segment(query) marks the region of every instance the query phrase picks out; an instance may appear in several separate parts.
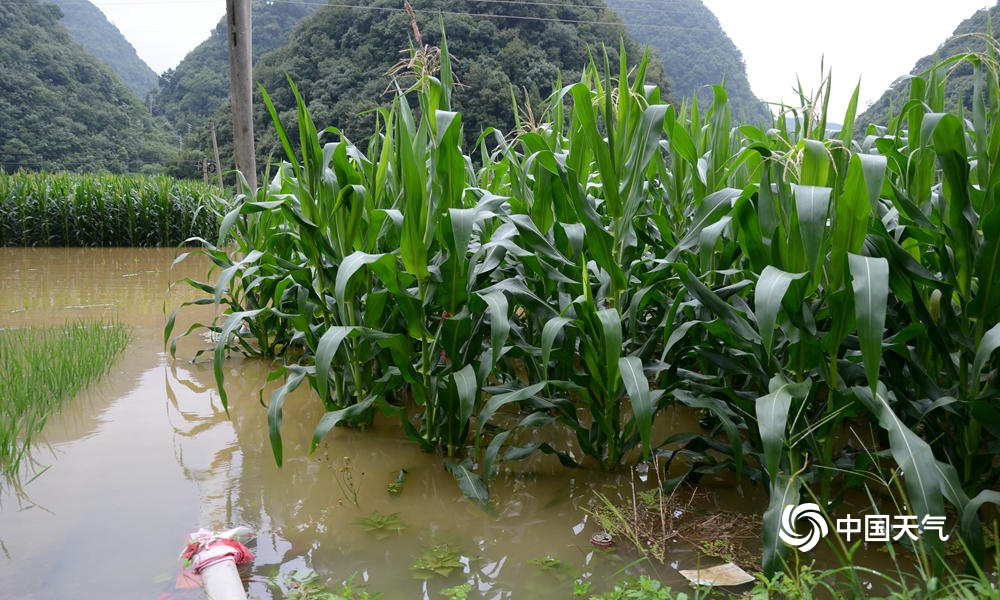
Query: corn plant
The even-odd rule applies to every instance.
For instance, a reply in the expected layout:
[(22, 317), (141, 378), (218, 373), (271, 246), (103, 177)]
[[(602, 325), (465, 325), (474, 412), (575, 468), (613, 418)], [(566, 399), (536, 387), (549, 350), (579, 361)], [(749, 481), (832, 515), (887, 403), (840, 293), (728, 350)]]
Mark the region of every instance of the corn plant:
[[(944, 276), (966, 275), (964, 290), (979, 290), (995, 276), (988, 270), (991, 226), (971, 223), (969, 171), (960, 119), (938, 115), (925, 122), (915, 104), (906, 114), (919, 122), (909, 138), (928, 140), (907, 159), (886, 138), (875, 143), (887, 156), (848, 153), (849, 133), (833, 139), (816, 137), (778, 138), (775, 143), (746, 128), (748, 151), (761, 154), (760, 184), (714, 217), (741, 252), (724, 272), (702, 252), (695, 261), (693, 248), (678, 244), (689, 256), (677, 267), (690, 298), (677, 313), (687, 318), (678, 326), (699, 350), (690, 368), (696, 373), (674, 394), (683, 404), (710, 410), (730, 443), (731, 467), (742, 470), (740, 427), (748, 427), (753, 455), (770, 483), (771, 503), (765, 515), (764, 569), (779, 569), (784, 548), (776, 539), (778, 513), (783, 505), (796, 502), (803, 485), (819, 484), (820, 498), (828, 499), (837, 465), (831, 440), (847, 419), (866, 411), (887, 433), (891, 455), (901, 470), (913, 511), (918, 515), (943, 514), (945, 498), (958, 510), (963, 537), (978, 556), (982, 547), (976, 508), (998, 498), (990, 491), (970, 498), (955, 467), (986, 464), (974, 457), (986, 448), (973, 436), (953, 454), (932, 448), (936, 436), (921, 438), (912, 427), (926, 428), (932, 411), (955, 402), (939, 392), (933, 399), (913, 402), (912, 382), (951, 381), (956, 388), (963, 386), (962, 369), (983, 371), (995, 346), (988, 335), (991, 317), (967, 307), (971, 319), (959, 324), (958, 312), (949, 312), (951, 330), (969, 340), (964, 358), (952, 345), (946, 355), (938, 344), (935, 361), (951, 356), (956, 368), (949, 372), (939, 365), (932, 378), (915, 358), (934, 336), (922, 337), (932, 299)], [(907, 173), (939, 191), (938, 213), (931, 210), (933, 193), (893, 172), (905, 164)], [(932, 216), (940, 219), (936, 239), (910, 225), (914, 213), (929, 230)], [(932, 537), (926, 541), (938, 570), (943, 566), (943, 547)], [(929, 199), (924, 213), (903, 192), (912, 189)], [(875, 467), (861, 456), (849, 466), (856, 474)], [(961, 228), (958, 238), (971, 245), (963, 250), (955, 249), (955, 230)], [(684, 360), (684, 355), (669, 347), (665, 359)], [(985, 378), (974, 385), (976, 394), (989, 388)], [(941, 163), (943, 180), (935, 179), (934, 161)], [(903, 306), (919, 312), (919, 318), (898, 312)], [(928, 252), (922, 242), (933, 239), (940, 245)], [(982, 430), (975, 423), (964, 435), (975, 436)], [(926, 304), (913, 301), (922, 286)], [(857, 479), (847, 478), (836, 488), (841, 491)], [(980, 241), (973, 240), (977, 228), (985, 234)], [(953, 466), (955, 454), (965, 459)], [(902, 214), (908, 228), (898, 226)], [(752, 290), (752, 303), (743, 298)], [(964, 269), (952, 264), (965, 260)]]
[(218, 225), (216, 213), (217, 200), (212, 190), (200, 183), (180, 181), (164, 176), (123, 176), (103, 174), (35, 173), (0, 174), (0, 246), (176, 246), (189, 237), (210, 235)]
[(1000, 345), (1000, 327), (997, 310), (1000, 305), (1000, 225), (997, 122), (998, 98), (995, 63), (974, 57), (976, 78), (972, 114), (965, 117), (941, 113), (943, 81), (933, 71), (928, 81), (915, 80), (907, 110), (894, 126), (895, 134), (883, 136), (874, 143), (888, 158), (892, 205), (896, 210), (876, 241), (900, 275), (893, 283), (894, 297), (889, 309), (899, 331), (887, 343), (885, 386), (890, 397), (909, 400), (898, 405), (897, 418), (914, 427), (919, 426), (939, 464), (943, 493), (960, 513), (963, 537), (976, 557), (982, 558), (983, 545), (976, 513), (980, 504), (1000, 500), (995, 490), (1000, 474), (993, 457), (1000, 440), (1000, 420), (992, 407), (999, 391), (993, 380), (996, 362), (994, 352)]
[[(306, 380), (317, 391), (327, 410), (352, 409), (347, 418), (362, 426), (370, 421), (373, 395), (384, 391), (380, 358), (385, 349), (377, 343), (366, 323), (363, 305), (348, 297), (340, 275), (362, 266), (351, 261), (357, 252), (375, 249), (380, 224), (388, 218), (376, 212), (366, 180), (368, 173), (366, 159), (346, 139), (323, 144), (322, 135), (337, 130), (317, 131), (296, 88), (292, 85), (299, 106), (297, 150), (275, 114), (276, 126), (288, 157), (266, 187), (238, 196), (223, 219), (216, 244), (199, 240), (220, 274), (215, 284), (185, 281), (214, 296), (188, 303), (212, 303), (226, 306), (221, 318), (211, 324), (194, 323), (182, 336), (204, 327), (218, 334), (213, 360), (222, 403), (227, 403), (222, 364), (232, 348), (249, 355), (285, 355), (288, 359), (271, 374), (271, 380), (285, 377), (285, 383), (272, 394), (269, 409), (270, 438), (277, 462), (282, 460), (280, 427), (285, 396)], [(169, 339), (177, 310), (165, 329), (165, 343)], [(274, 110), (265, 92), (265, 102)]]
[[(725, 91), (716, 87), (709, 111), (669, 105), (644, 81), (645, 57), (632, 69), (591, 58), (579, 82), (557, 88), (543, 107), (544, 121), (526, 113), (515, 136), (484, 132), (474, 153), (462, 148), (462, 115), (452, 110), (453, 79), (446, 38), (440, 50), (422, 45), (420, 38), (400, 66), (393, 105), (380, 111), (365, 153), (333, 128), (317, 131), (294, 84), (298, 137), (289, 136), (265, 93), (286, 156), (267, 186), (241, 194), (227, 208), (216, 240), (196, 239), (214, 263), (216, 283), (185, 281), (208, 294), (194, 304), (215, 304), (220, 316), (181, 335), (206, 328), (219, 336), (212, 355), (224, 403), (223, 364), (228, 351), (285, 359), (270, 376), (284, 381), (267, 402), (272, 449), (280, 464), (282, 407), (289, 393), (306, 381), (327, 410), (314, 430), (313, 448), (338, 424), (368, 425), (377, 410), (400, 420), (408, 436), (427, 451), (441, 451), (464, 494), (485, 505), (499, 464), (543, 451), (574, 467), (590, 461), (605, 469), (657, 454), (675, 471), (667, 486), (727, 469), (766, 486), (771, 496), (764, 520), (764, 568), (780, 571), (788, 549), (777, 539), (779, 511), (808, 493), (835, 507), (866, 476), (897, 477), (915, 515), (944, 515), (946, 500), (959, 515), (959, 530), (975, 563), (983, 554), (978, 508), (997, 499), (996, 358), (1000, 227), (996, 77), (981, 77), (972, 116), (940, 114), (941, 80), (915, 80), (912, 99), (889, 129), (868, 128), (862, 141), (855, 140), (856, 89), (839, 134), (827, 133), (828, 78), (815, 99), (805, 96), (768, 130), (731, 124)], [(654, 418), (671, 402), (703, 412), (704, 429), (653, 440)], [(860, 453), (833, 446), (840, 433), (860, 419), (877, 423), (886, 441)], [(519, 428), (566, 427), (576, 436), (572, 448), (543, 439), (516, 446)], [(928, 537), (926, 552), (941, 570), (944, 548)]]
[[(592, 58), (581, 82), (565, 87), (550, 98), (547, 111), (557, 116), (555, 126), (521, 133), (514, 147), (502, 146), (509, 180), (516, 191), (510, 223), (516, 231), (518, 285), (506, 284), (523, 308), (518, 328), (528, 348), (526, 368), (533, 381), (544, 381), (552, 397), (544, 405), (574, 431), (581, 451), (605, 468), (614, 468), (636, 447), (648, 458), (652, 450), (652, 424), (663, 390), (650, 390), (644, 360), (651, 355), (651, 347), (641, 343), (641, 331), (654, 321), (647, 310), (657, 274), (649, 275), (646, 250), (653, 227), (645, 197), (663, 160), (659, 150), (665, 118), (674, 108), (660, 100), (656, 89), (644, 86), (645, 57), (637, 65), (631, 82), (624, 52), (614, 81), (606, 53), (603, 74)], [(641, 288), (629, 286), (631, 279), (646, 279)]]
[[(446, 48), (440, 61), (441, 79), (422, 72), (411, 90), (400, 90), (392, 109), (379, 113), (386, 130), (370, 140), (370, 159), (346, 139), (322, 144), (322, 134), (340, 135), (334, 128), (318, 133), (294, 84), (299, 132), (296, 148), (265, 92), (264, 96), (288, 157), (268, 187), (238, 200), (223, 220), (218, 244), (201, 243), (221, 270), (215, 285), (187, 281), (214, 295), (215, 306), (227, 305), (221, 324), (195, 325), (184, 334), (206, 326), (220, 335), (213, 354), (222, 402), (226, 402), (222, 365), (227, 352), (235, 348), (250, 354), (295, 343), (303, 349), (302, 356), (272, 372), (271, 379), (284, 378), (284, 384), (272, 394), (268, 409), (272, 448), (280, 464), (282, 407), (287, 394), (305, 381), (318, 393), (328, 411), (317, 425), (314, 439), (317, 444), (335, 425), (347, 422), (365, 426), (378, 406), (388, 414), (401, 416), (409, 434), (429, 451), (441, 447), (451, 456), (461, 451), (469, 434), (471, 416), (480, 402), (480, 389), (503, 355), (509, 316), (505, 294), (485, 289), (506, 250), (489, 239), (502, 199), (466, 183), (474, 177), (469, 160), (461, 151), (461, 115), (448, 110), (451, 84)], [(413, 422), (387, 400), (412, 400), (422, 411)], [(242, 324), (261, 343), (249, 348), (238, 334)], [(416, 93), (422, 111), (415, 115), (407, 102), (409, 94)], [(238, 247), (219, 250), (230, 235)], [(164, 336), (169, 338), (173, 315)]]
[[(698, 341), (697, 377), (674, 394), (683, 404), (712, 411), (730, 441), (733, 468), (739, 473), (743, 468), (741, 426), (747, 427), (755, 459), (769, 482), (771, 502), (764, 516), (764, 569), (778, 569), (784, 547), (777, 541), (777, 517), (783, 505), (797, 502), (802, 484), (821, 483), (820, 496), (827, 499), (834, 460), (832, 438), (846, 418), (858, 413), (865, 382), (874, 395), (879, 383), (886, 300), (889, 291), (888, 264), (884, 258), (863, 255), (865, 237), (881, 191), (885, 161), (856, 155), (843, 167), (837, 168), (838, 141), (779, 140), (777, 146), (765, 147), (751, 134), (746, 152), (761, 153), (764, 159), (754, 195), (741, 195), (716, 221), (729, 226), (730, 246), (741, 248), (734, 263), (720, 263), (715, 247), (675, 266), (693, 301), (683, 308), (685, 335), (710, 335)], [(941, 498), (940, 491), (928, 494), (921, 514), (936, 514)], [(722, 285), (713, 290), (705, 281)]]

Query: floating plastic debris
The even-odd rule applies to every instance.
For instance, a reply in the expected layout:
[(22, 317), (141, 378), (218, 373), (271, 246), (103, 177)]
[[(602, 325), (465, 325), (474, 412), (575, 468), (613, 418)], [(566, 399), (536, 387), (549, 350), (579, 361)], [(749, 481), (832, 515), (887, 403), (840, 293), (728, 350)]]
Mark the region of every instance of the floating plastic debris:
[(679, 573), (687, 579), (697, 585), (706, 586), (738, 586), (753, 582), (755, 578), (733, 563), (728, 563), (718, 566), (705, 569), (689, 570), (679, 570)]

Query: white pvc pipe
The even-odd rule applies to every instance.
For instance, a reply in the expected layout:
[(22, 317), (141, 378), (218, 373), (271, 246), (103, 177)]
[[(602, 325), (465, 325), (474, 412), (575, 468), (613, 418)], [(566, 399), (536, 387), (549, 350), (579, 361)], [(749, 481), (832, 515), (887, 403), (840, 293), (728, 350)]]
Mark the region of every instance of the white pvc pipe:
[(191, 534), (189, 543), (182, 557), (201, 578), (202, 585), (208, 600), (248, 600), (238, 569), (236, 565), (248, 563), (253, 557), (249, 550), (238, 541), (238, 536), (250, 534), (250, 530), (244, 527), (239, 527), (228, 531), (214, 532), (204, 530)]
[(235, 562), (231, 559), (227, 559), (208, 566), (201, 571), (204, 590), (208, 600), (248, 600)]

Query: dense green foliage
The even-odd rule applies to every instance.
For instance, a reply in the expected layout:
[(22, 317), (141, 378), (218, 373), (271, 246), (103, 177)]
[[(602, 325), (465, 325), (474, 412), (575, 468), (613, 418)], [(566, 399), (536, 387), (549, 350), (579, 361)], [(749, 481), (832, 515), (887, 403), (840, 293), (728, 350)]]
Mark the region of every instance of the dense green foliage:
[[(154, 114), (164, 115), (180, 133), (190, 133), (193, 128), (203, 128), (220, 107), (228, 103), (230, 88), (226, 21), (223, 17), (207, 39), (191, 51), (176, 68), (164, 72), (159, 79), (159, 89), (153, 98)], [(288, 43), (290, 34), (298, 21), (315, 11), (321, 3), (270, 2), (266, 0), (253, 0), (252, 5), (252, 38), (254, 63), (262, 55)], [(228, 120), (220, 117), (221, 122)]]
[(142, 102), (117, 77), (109, 67), (74, 43), (59, 22), (61, 11), (57, 6), (30, 0), (20, 0), (14, 3), (0, 3), (0, 114), (0, 170), (11, 171), (21, 168), (36, 170), (106, 170), (114, 172), (137, 172), (163, 163), (172, 148), (163, 124), (150, 117)]
[(33, 437), (41, 430), (49, 416), (58, 411), (62, 404), (82, 389), (108, 372), (117, 356), (125, 349), (129, 339), (128, 330), (119, 323), (77, 322), (53, 327), (0, 328), (0, 437), (0, 476), (7, 478), (17, 475), (20, 462), (30, 446)]
[[(412, 3), (423, 44), (440, 44), (440, 17), (448, 34), (457, 82), (452, 102), (463, 113), (465, 144), (469, 148), (488, 125), (508, 133), (518, 127), (513, 102), (522, 107), (522, 118), (529, 120), (529, 107), (534, 118), (541, 118), (540, 103), (556, 86), (560, 72), (564, 81), (577, 80), (591, 50), (599, 54), (605, 45), (616, 62), (620, 39), (625, 38), (626, 48), (633, 57), (642, 54), (615, 14), (602, 5), (576, 0), (558, 4), (516, 4), (467, 1), (424, 0)], [(281, 117), (295, 119), (295, 101), (287, 88), (286, 75), (298, 84), (316, 121), (339, 128), (349, 139), (364, 142), (375, 124), (373, 109), (388, 106), (393, 100), (392, 78), (387, 74), (406, 54), (400, 52), (417, 43), (410, 16), (396, 1), (378, 0), (371, 2), (356, 1), (327, 6), (301, 21), (289, 44), (261, 58), (255, 69), (255, 80), (270, 93)], [(255, 124), (258, 140), (258, 164), (262, 166), (282, 155), (281, 145), (269, 127), (270, 118), (259, 97), (255, 99)], [(219, 140), (226, 153), (231, 146), (231, 125), (223, 116), (228, 107), (218, 114)], [(650, 82), (659, 85), (666, 95), (667, 83), (660, 61), (650, 65)], [(209, 148), (205, 137), (199, 146)], [(404, 87), (413, 80), (400, 82)]]
[(158, 76), (137, 54), (135, 49), (113, 24), (109, 22), (101, 10), (88, 0), (47, 0), (60, 7), (64, 15), (60, 22), (67, 30), (75, 42), (80, 44), (96, 57), (110, 65), (121, 81), (132, 90), (141, 99), (157, 87)]
[(934, 78), (943, 85), (943, 89), (935, 92), (942, 94), (945, 108), (952, 112), (973, 110), (974, 61), (962, 60), (963, 55), (976, 54), (995, 58), (997, 54), (998, 32), (995, 25), (1000, 22), (1000, 4), (987, 10), (980, 10), (960, 24), (951, 36), (932, 54), (919, 59), (908, 76), (901, 77), (857, 118), (860, 125), (874, 124), (884, 126), (894, 117), (899, 117), (910, 97), (910, 79), (917, 76), (927, 78), (931, 71), (938, 67), (939, 72)]
[(13, 174), (0, 173), (0, 246), (174, 246), (193, 236), (205, 236), (217, 228), (215, 189), (196, 182), (175, 180), (166, 176), (121, 176), (105, 174), (31, 173), (20, 172)]
[(771, 123), (770, 111), (753, 93), (749, 84), (741, 52), (724, 32), (714, 14), (699, 0), (607, 0), (608, 6), (617, 12), (625, 22), (630, 35), (641, 43), (646, 43), (657, 50), (664, 63), (673, 93), (676, 97), (690, 100), (697, 96), (701, 110), (706, 110), (713, 100), (712, 86), (725, 83), (725, 89), (732, 105), (734, 118), (747, 123)]
[[(950, 534), (961, 539), (974, 566), (985, 553), (979, 508), (1000, 501), (1000, 424), (997, 350), (1000, 346), (1000, 109), (998, 79), (979, 69), (971, 119), (946, 113), (930, 86), (915, 84), (906, 117), (859, 146), (852, 141), (857, 89), (838, 137), (827, 137), (826, 106), (806, 104), (771, 128), (733, 127), (726, 92), (717, 86), (709, 112), (679, 112), (646, 83), (645, 61), (631, 72), (624, 58), (590, 62), (581, 79), (556, 91), (545, 103), (546, 119), (509, 137), (487, 134), (473, 154), (464, 152), (464, 115), (454, 110), (452, 66), (444, 49), (438, 71), (417, 69), (415, 86), (398, 92), (390, 109), (377, 111), (365, 151), (332, 129), (318, 132), (296, 88), (296, 141), (285, 130), (286, 118), (267, 102), (287, 159), (271, 182), (232, 203), (215, 240), (202, 243), (219, 272), (215, 283), (189, 281), (224, 311), (217, 322), (194, 325), (219, 334), (214, 353), (216, 379), (225, 405), (224, 360), (230, 350), (272, 357), (298, 346), (269, 377), (284, 381), (268, 400), (269, 433), (275, 457), (281, 463), (283, 402), (303, 382), (314, 390), (327, 411), (315, 428), (314, 447), (338, 424), (368, 425), (377, 410), (400, 420), (410, 439), (455, 458), (445, 463), (466, 495), (485, 504), (499, 465), (542, 450), (568, 465), (591, 464), (607, 469), (656, 454), (667, 488), (724, 470), (763, 485), (771, 497), (763, 519), (763, 567), (769, 574), (783, 569), (789, 550), (778, 537), (781, 508), (814, 496), (834, 519), (848, 489), (875, 480), (913, 517), (946, 516)], [(705, 429), (654, 436), (656, 416), (673, 404), (703, 411)], [(915, 545), (927, 575), (945, 570), (943, 541), (928, 531)], [(519, 433), (529, 427), (551, 435), (527, 443)], [(433, 52), (421, 50), (414, 65), (425, 65)], [(169, 343), (176, 311), (164, 332)]]

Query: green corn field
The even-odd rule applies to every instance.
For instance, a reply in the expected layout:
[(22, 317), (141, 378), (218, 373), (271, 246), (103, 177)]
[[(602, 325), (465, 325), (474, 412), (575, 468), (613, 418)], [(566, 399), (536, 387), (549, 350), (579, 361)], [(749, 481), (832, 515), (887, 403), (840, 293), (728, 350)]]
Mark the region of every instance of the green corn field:
[(164, 176), (126, 176), (105, 174), (35, 173), (18, 172), (13, 174), (0, 173), (0, 246), (69, 246), (92, 247), (123, 246), (176, 246), (191, 237), (206, 237), (218, 229), (214, 189), (199, 182), (180, 181)]
[[(216, 333), (215, 374), (225, 404), (224, 360), (230, 352), (284, 358), (269, 379), (284, 382), (266, 401), (274, 458), (282, 463), (282, 405), (288, 393), (306, 383), (327, 410), (315, 427), (314, 448), (335, 425), (367, 426), (377, 412), (399, 419), (409, 436), (427, 450), (439, 452), (466, 496), (485, 505), (499, 466), (543, 451), (566, 464), (609, 469), (638, 461), (654, 461), (668, 487), (724, 471), (768, 490), (762, 552), (765, 572), (782, 571), (790, 549), (777, 538), (781, 507), (816, 498), (833, 512), (850, 488), (883, 481), (916, 516), (951, 514), (952, 531), (966, 547), (971, 569), (986, 553), (980, 508), (1000, 502), (1000, 421), (996, 350), (1000, 345), (1000, 101), (995, 64), (977, 57), (979, 83), (970, 114), (943, 113), (941, 69), (913, 81), (911, 99), (884, 127), (855, 124), (857, 92), (837, 132), (825, 114), (830, 87), (781, 110), (771, 128), (734, 124), (724, 90), (717, 86), (710, 110), (670, 105), (644, 82), (645, 59), (635, 67), (592, 58), (580, 82), (557, 86), (545, 106), (513, 132), (486, 130), (476, 148), (462, 148), (462, 116), (451, 109), (452, 75), (445, 43), (438, 72), (419, 72), (365, 140), (347, 140), (335, 128), (317, 129), (298, 94), (297, 124), (282, 123), (265, 95), (288, 158), (260, 187), (232, 200), (216, 233), (200, 249), (216, 264), (211, 281), (193, 282), (221, 309), (219, 320), (199, 326)], [(656, 436), (656, 418), (673, 405), (701, 412), (703, 429)], [(556, 426), (572, 433), (573, 445), (541, 439), (517, 446), (518, 432)], [(944, 543), (928, 536), (920, 540), (930, 573), (945, 569)], [(860, 449), (840, 434), (856, 424), (873, 431)], [(170, 317), (163, 340), (174, 352), (173, 323), (180, 305)]]

